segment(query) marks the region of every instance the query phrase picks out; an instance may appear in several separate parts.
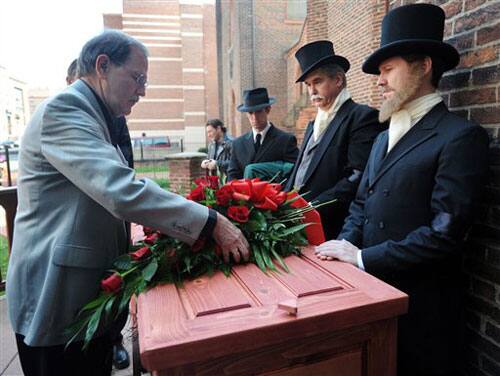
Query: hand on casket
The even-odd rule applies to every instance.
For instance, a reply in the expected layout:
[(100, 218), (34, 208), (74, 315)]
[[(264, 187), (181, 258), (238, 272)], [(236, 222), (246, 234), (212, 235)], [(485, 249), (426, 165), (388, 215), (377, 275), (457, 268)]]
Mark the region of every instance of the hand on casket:
[(330, 261), (334, 259), (350, 263), (357, 266), (357, 253), (360, 249), (344, 239), (341, 240), (331, 240), (324, 243), (320, 245), (315, 247), (315, 252), (318, 258), (322, 260), (326, 260)]
[(239, 229), (235, 226), (225, 217), (217, 212), (217, 223), (214, 230), (213, 237), (215, 241), (220, 247), (222, 250), (223, 257), (225, 262), (229, 263), (231, 254), (236, 262), (241, 262), (241, 255), (244, 261), (248, 261), (249, 257), (249, 245), (247, 240)]

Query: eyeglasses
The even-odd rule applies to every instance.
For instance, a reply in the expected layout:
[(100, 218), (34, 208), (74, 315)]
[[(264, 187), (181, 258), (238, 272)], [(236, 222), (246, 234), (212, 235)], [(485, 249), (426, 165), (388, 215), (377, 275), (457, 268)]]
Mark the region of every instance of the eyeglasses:
[(143, 74), (136, 75), (136, 74), (131, 73), (131, 76), (135, 81), (137, 85), (137, 86), (146, 88), (148, 85), (147, 79), (145, 75)]

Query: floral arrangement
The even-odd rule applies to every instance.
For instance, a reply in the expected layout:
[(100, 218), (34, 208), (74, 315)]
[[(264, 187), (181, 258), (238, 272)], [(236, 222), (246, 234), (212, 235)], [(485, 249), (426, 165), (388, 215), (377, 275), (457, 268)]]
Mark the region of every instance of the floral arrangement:
[[(325, 241), (320, 218), (314, 207), (295, 192), (283, 192), (280, 184), (265, 182), (258, 179), (235, 180), (221, 186), (217, 176), (208, 176), (195, 180), (195, 188), (188, 194), (187, 198), (209, 207), (226, 216), (243, 232), (251, 247), (250, 262), (254, 263), (265, 273), (269, 270), (277, 272), (288, 271), (284, 258), (292, 254), (299, 255), (302, 247), (308, 244), (318, 245)], [(177, 283), (206, 274), (210, 275), (219, 270), (229, 277), (233, 262), (225, 263), (222, 257), (222, 250), (212, 241), (199, 240), (191, 246), (162, 234), (158, 231), (144, 227), (145, 238), (132, 248), (131, 252), (120, 256), (115, 261), (110, 275), (101, 281), (101, 290), (98, 296), (82, 308), (75, 323), (68, 329), (72, 336), (68, 344), (74, 340), (84, 331), (84, 349), (98, 329), (101, 322), (108, 322), (116, 318), (129, 304), (131, 297), (162, 283)]]

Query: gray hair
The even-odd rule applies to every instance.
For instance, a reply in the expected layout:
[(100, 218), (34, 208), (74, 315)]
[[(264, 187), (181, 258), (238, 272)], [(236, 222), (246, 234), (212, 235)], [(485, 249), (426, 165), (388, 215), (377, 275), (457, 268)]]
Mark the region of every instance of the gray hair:
[(341, 67), (337, 64), (328, 64), (321, 66), (315, 70), (315, 72), (324, 74), (330, 78), (335, 78), (338, 74), (341, 76), (343, 81), (342, 88), (345, 88), (347, 85), (347, 81), (345, 72), (342, 67)]
[(145, 46), (137, 40), (122, 32), (115, 30), (106, 30), (87, 42), (82, 49), (78, 59), (78, 74), (83, 77), (95, 73), (95, 66), (98, 55), (104, 54), (107, 55), (112, 63), (116, 65), (123, 65), (127, 60), (130, 54), (131, 47), (135, 47), (142, 51), (146, 57), (148, 56), (148, 52)]

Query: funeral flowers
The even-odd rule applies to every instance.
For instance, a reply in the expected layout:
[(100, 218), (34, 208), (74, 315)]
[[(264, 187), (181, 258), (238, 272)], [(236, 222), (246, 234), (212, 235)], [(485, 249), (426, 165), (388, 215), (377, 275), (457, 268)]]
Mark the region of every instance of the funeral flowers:
[[(221, 186), (218, 177), (210, 177), (195, 180), (195, 186), (187, 196), (187, 198), (209, 207), (226, 216), (243, 232), (251, 247), (250, 262), (254, 263), (265, 273), (269, 271), (279, 272), (288, 271), (284, 258), (292, 254), (299, 255), (302, 247), (308, 244), (318, 245), (325, 241), (319, 215), (309, 203), (296, 193), (283, 192), (281, 185), (253, 179), (237, 180)], [(113, 269), (101, 283), (101, 291), (98, 297), (83, 307), (78, 316), (78, 320), (70, 329), (72, 336), (70, 343), (83, 332), (85, 347), (101, 325), (117, 317), (128, 305), (132, 295), (138, 294), (160, 283), (182, 283), (183, 280), (193, 278), (219, 270), (229, 276), (233, 263), (224, 262), (221, 249), (210, 240), (200, 239), (191, 246), (169, 237), (151, 228), (144, 228), (145, 238), (128, 253), (115, 260)]]

